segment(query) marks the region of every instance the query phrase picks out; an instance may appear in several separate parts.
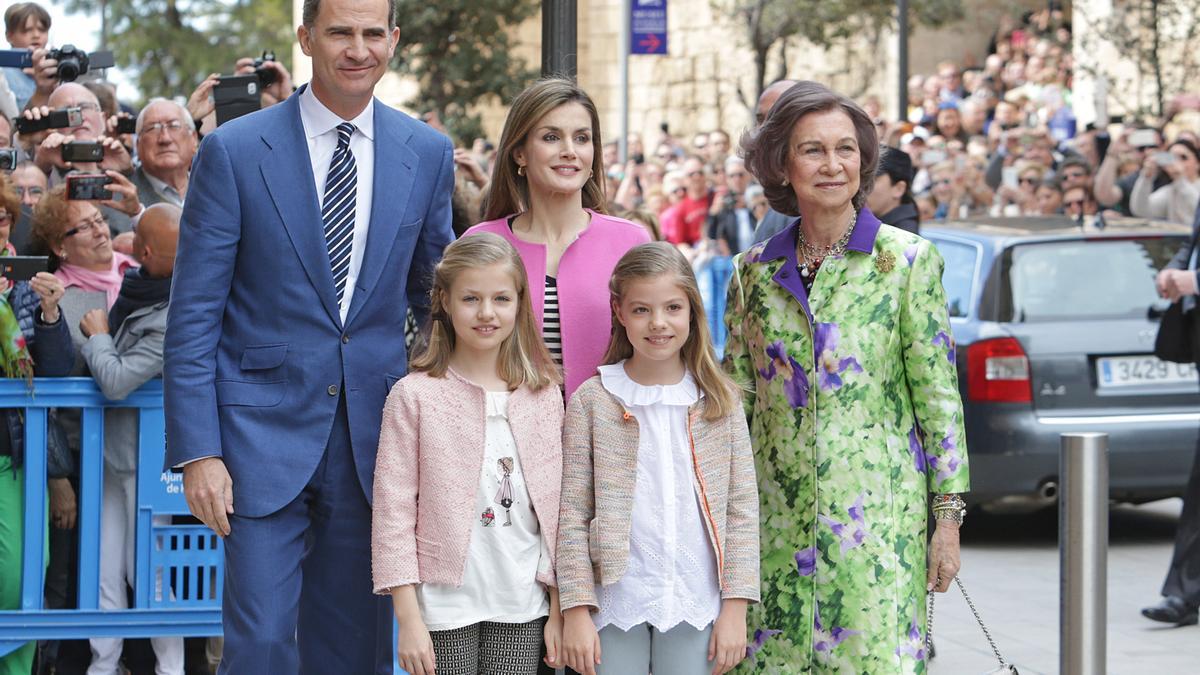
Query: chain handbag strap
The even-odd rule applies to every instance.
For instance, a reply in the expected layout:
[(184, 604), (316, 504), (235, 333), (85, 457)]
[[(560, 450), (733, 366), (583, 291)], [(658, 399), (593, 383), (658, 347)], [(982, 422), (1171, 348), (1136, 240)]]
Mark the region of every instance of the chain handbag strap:
[[(965, 588), (961, 579), (956, 576), (954, 580), (967, 603), (973, 615), (989, 644), (1002, 670), (1007, 669), (1011, 672), (1016, 673), (1016, 669), (1003, 658), (996, 643)], [(934, 606), (935, 592), (931, 591), (927, 593), (928, 610), (927, 615), (927, 629), (925, 638), (927, 658), (932, 654), (932, 642), (934, 622)]]

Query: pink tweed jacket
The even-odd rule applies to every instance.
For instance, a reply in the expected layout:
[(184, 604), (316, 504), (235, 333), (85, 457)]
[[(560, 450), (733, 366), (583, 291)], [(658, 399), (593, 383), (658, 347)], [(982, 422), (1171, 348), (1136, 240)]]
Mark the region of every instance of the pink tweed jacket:
[[(620, 579), (627, 569), (640, 428), (635, 417), (604, 388), (598, 375), (583, 383), (568, 403), (563, 436), (564, 463), (557, 557), (560, 605), (564, 611), (577, 606), (598, 607), (594, 584), (609, 585)], [(704, 521), (717, 563), (722, 598), (743, 598), (757, 603), (760, 596), (759, 568), (760, 564), (757, 483), (747, 423), (741, 409), (714, 422), (703, 419), (701, 402), (688, 409), (688, 424), (696, 490), (704, 511)]]
[[(374, 479), (372, 533), (372, 568), (375, 593), (385, 594), (397, 586), (425, 582), (458, 586), (462, 583), (471, 528), (479, 514), (474, 513), (485, 444), (485, 390), (450, 370), (443, 379), (421, 372), (410, 373), (394, 385), (385, 404)], [(550, 385), (537, 392), (523, 386), (510, 394), (507, 413), (539, 527), (554, 561), (556, 548), (562, 467), (561, 436), (563, 405), (559, 387)], [(539, 581), (551, 587), (556, 584), (552, 563), (550, 572), (537, 576)]]
[[(615, 265), (628, 250), (651, 239), (644, 227), (626, 220), (589, 211), (592, 215), (589, 225), (563, 253), (558, 270), (557, 285), (566, 399), (586, 380), (595, 374), (605, 352), (611, 331), (611, 313), (608, 286)], [(506, 218), (479, 223), (469, 229), (464, 236), (479, 232), (491, 232), (506, 238), (519, 252), (529, 280), (531, 305), (540, 329), (543, 320), (544, 302), (544, 281), (546, 273), (546, 246), (521, 240), (510, 229)]]

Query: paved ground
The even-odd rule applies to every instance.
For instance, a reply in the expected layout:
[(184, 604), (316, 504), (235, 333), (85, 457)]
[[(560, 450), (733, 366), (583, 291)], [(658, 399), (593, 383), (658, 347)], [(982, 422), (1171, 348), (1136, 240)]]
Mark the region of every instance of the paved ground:
[[(1018, 667), (1021, 675), (1058, 674), (1059, 611), (1057, 511), (1052, 509), (1026, 516), (996, 516), (981, 514), (970, 518), (963, 532), (963, 567), (960, 575), (1007, 659)], [(1182, 503), (1176, 498), (1138, 507), (1116, 506), (1111, 511), (1108, 565), (1107, 672), (1111, 675), (1179, 675), (1200, 673), (1200, 627), (1172, 628), (1143, 619), (1138, 610), (1156, 601), (1171, 553), (1174, 529)], [(935, 675), (959, 675), (988, 672), (997, 665), (963, 598), (953, 586), (946, 596), (938, 596), (935, 626), (938, 654), (930, 670)]]

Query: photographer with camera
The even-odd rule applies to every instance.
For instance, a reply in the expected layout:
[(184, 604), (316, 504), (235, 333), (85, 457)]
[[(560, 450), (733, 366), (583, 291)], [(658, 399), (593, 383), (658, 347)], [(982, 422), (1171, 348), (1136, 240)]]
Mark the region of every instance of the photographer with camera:
[(284, 100), (292, 94), (293, 88), (290, 73), (283, 64), (275, 60), (273, 52), (264, 52), (261, 58), (242, 57), (235, 64), (235, 75), (257, 75), (261, 81), (262, 107), (267, 108)]
[[(1186, 140), (1178, 139), (1169, 145), (1167, 152), (1154, 152), (1144, 159), (1141, 171), (1134, 185), (1130, 198), (1130, 205), (1133, 216), (1164, 219), (1181, 224), (1190, 224), (1194, 218), (1200, 198), (1200, 154), (1194, 144)], [(1157, 189), (1152, 186), (1160, 171), (1170, 178), (1171, 182)]]
[[(40, 120), (59, 110), (74, 111), (74, 119), (65, 127), (36, 131), (28, 136), (21, 134), (23, 146), (33, 146), (33, 161), (47, 175), (52, 186), (63, 182), (67, 173), (77, 171), (89, 174), (107, 174), (114, 185), (110, 188), (121, 195), (121, 200), (105, 200), (100, 202), (101, 210), (112, 227), (118, 232), (129, 231), (132, 226), (131, 219), (142, 209), (136, 198), (137, 191), (126, 177), (133, 172), (133, 160), (125, 146), (116, 138), (105, 135), (106, 123), (97, 98), (91, 91), (78, 83), (63, 83), (53, 91), (46, 107), (27, 109), (24, 114), (24, 120), (35, 121)], [(96, 150), (103, 155), (98, 161), (71, 161), (71, 152), (81, 148)]]

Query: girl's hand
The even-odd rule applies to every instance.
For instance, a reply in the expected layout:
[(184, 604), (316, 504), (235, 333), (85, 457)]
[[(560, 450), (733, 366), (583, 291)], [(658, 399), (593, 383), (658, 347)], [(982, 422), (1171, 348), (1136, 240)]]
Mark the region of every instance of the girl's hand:
[(747, 600), (743, 599), (727, 599), (722, 601), (722, 607), (713, 627), (708, 648), (708, 660), (713, 663), (712, 675), (721, 675), (732, 670), (746, 656), (747, 642), (746, 615)]
[(582, 675), (596, 675), (595, 665), (601, 663), (601, 651), (599, 637), (587, 606), (573, 607), (563, 613), (563, 630), (562, 649), (564, 653), (566, 665)]
[(414, 617), (399, 625), (397, 640), (397, 657), (399, 665), (411, 675), (435, 675), (436, 660), (430, 635), (422, 619), (418, 617)]
[(552, 609), (544, 628), (544, 638), (546, 649), (546, 654), (544, 661), (548, 667), (557, 669), (566, 665), (563, 655), (562, 645), (563, 639), (563, 619), (562, 614)]

